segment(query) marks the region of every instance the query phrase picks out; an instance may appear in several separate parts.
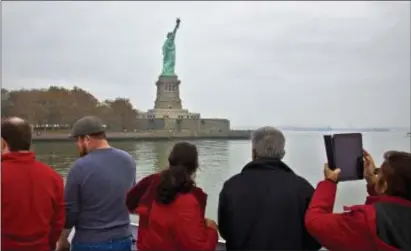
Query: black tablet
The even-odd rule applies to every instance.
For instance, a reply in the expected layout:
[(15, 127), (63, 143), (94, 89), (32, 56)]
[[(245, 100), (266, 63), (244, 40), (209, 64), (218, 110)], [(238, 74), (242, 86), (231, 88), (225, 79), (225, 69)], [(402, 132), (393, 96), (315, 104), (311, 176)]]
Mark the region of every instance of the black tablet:
[(340, 177), (340, 181), (360, 180), (364, 178), (363, 175), (363, 150), (362, 133), (343, 133), (345, 134), (324, 135), (324, 141), (327, 155), (327, 159), (330, 169), (334, 169), (337, 168), (341, 169)]

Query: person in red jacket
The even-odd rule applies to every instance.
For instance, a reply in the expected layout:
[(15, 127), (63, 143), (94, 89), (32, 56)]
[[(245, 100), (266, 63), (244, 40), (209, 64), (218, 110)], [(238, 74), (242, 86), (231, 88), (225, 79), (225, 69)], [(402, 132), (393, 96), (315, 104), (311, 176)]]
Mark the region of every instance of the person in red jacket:
[(142, 251), (151, 250), (215, 250), (217, 245), (218, 239), (217, 226), (215, 222), (204, 218), (207, 196), (200, 188), (196, 187), (193, 177), (198, 168), (198, 154), (195, 145), (186, 142), (176, 143), (169, 156), (169, 168), (160, 173), (156, 173), (143, 179), (127, 193), (126, 205), (130, 211), (139, 214), (139, 227), (137, 235), (137, 249)]
[(326, 248), (332, 250), (411, 250), (411, 153), (390, 151), (384, 154), (384, 161), (380, 169), (376, 169), (374, 161), (370, 155), (364, 151), (364, 176), (367, 182), (367, 189), (369, 194), (364, 205), (359, 205), (346, 208), (346, 212), (337, 214), (332, 213), (340, 170), (331, 171), (326, 163), (324, 173), (326, 180), (320, 182), (317, 187), (305, 216), (306, 229)]
[(1, 126), (1, 135), (2, 143), (1, 150), (2, 154), (1, 159), (1, 251), (8, 251), (14, 250), (27, 251), (54, 250), (58, 239), (62, 231), (65, 219), (64, 196), (64, 183), (62, 177), (48, 166), (36, 160), (34, 153), (30, 151), (32, 129), (30, 125), (25, 121), (19, 118), (2, 119)]

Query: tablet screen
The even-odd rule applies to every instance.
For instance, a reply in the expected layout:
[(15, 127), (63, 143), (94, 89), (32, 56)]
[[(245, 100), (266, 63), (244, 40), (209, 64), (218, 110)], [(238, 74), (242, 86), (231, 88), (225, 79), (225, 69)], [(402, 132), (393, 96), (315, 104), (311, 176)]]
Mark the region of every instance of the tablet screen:
[(334, 150), (334, 158), (336, 167), (341, 169), (340, 179), (341, 181), (352, 180), (356, 180), (363, 179), (363, 163), (362, 165), (363, 154), (362, 135), (359, 133), (352, 133), (350, 134), (336, 134), (333, 136)]

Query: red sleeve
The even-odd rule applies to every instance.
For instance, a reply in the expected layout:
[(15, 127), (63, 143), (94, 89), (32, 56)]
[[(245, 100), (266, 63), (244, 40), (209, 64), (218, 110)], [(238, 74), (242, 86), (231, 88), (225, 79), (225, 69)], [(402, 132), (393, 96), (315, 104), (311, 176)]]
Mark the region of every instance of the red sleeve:
[(153, 174), (146, 177), (141, 180), (132, 188), (131, 188), (127, 194), (126, 200), (126, 204), (128, 209), (132, 214), (135, 209), (136, 209), (142, 196), (144, 195), (151, 183), (154, 177), (155, 177), (159, 174)]
[(51, 250), (55, 250), (56, 244), (61, 234), (65, 221), (65, 212), (64, 191), (64, 183), (62, 178), (58, 177), (56, 193), (56, 198), (54, 206), (54, 212), (52, 220), (52, 228), (50, 234), (50, 242)]
[(176, 222), (174, 231), (175, 233), (175, 237), (181, 245), (180, 250), (215, 250), (217, 245), (218, 239), (218, 235), (217, 230), (205, 226), (205, 222), (204, 218), (201, 214), (200, 205), (194, 197), (188, 197), (183, 205), (179, 206), (176, 212), (175, 222)]
[(308, 231), (313, 237), (317, 239), (322, 246), (329, 250), (351, 250), (361, 248), (367, 248), (364, 235), (370, 232), (366, 224), (365, 218), (363, 213), (359, 211), (351, 211), (349, 212), (336, 214), (332, 213), (334, 204), (337, 187), (337, 184), (327, 180), (319, 183), (315, 191), (305, 216), (305, 224)]

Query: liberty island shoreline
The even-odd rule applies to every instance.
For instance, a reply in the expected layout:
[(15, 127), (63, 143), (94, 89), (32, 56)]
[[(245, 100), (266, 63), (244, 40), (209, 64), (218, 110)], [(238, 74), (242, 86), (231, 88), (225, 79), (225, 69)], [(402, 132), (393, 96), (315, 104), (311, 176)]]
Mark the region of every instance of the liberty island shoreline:
[[(233, 130), (229, 132), (224, 134), (218, 133), (213, 134), (211, 133), (198, 133), (190, 131), (182, 132), (170, 131), (160, 132), (162, 131), (142, 132), (107, 132), (106, 135), (108, 140), (116, 142), (123, 141), (140, 141), (169, 140), (219, 140), (217, 139), (226, 140), (244, 140), (249, 139), (251, 134), (252, 130)], [(51, 142), (72, 141), (72, 138), (69, 137), (69, 133), (53, 133), (45, 132), (38, 135), (33, 135), (32, 142)]]

